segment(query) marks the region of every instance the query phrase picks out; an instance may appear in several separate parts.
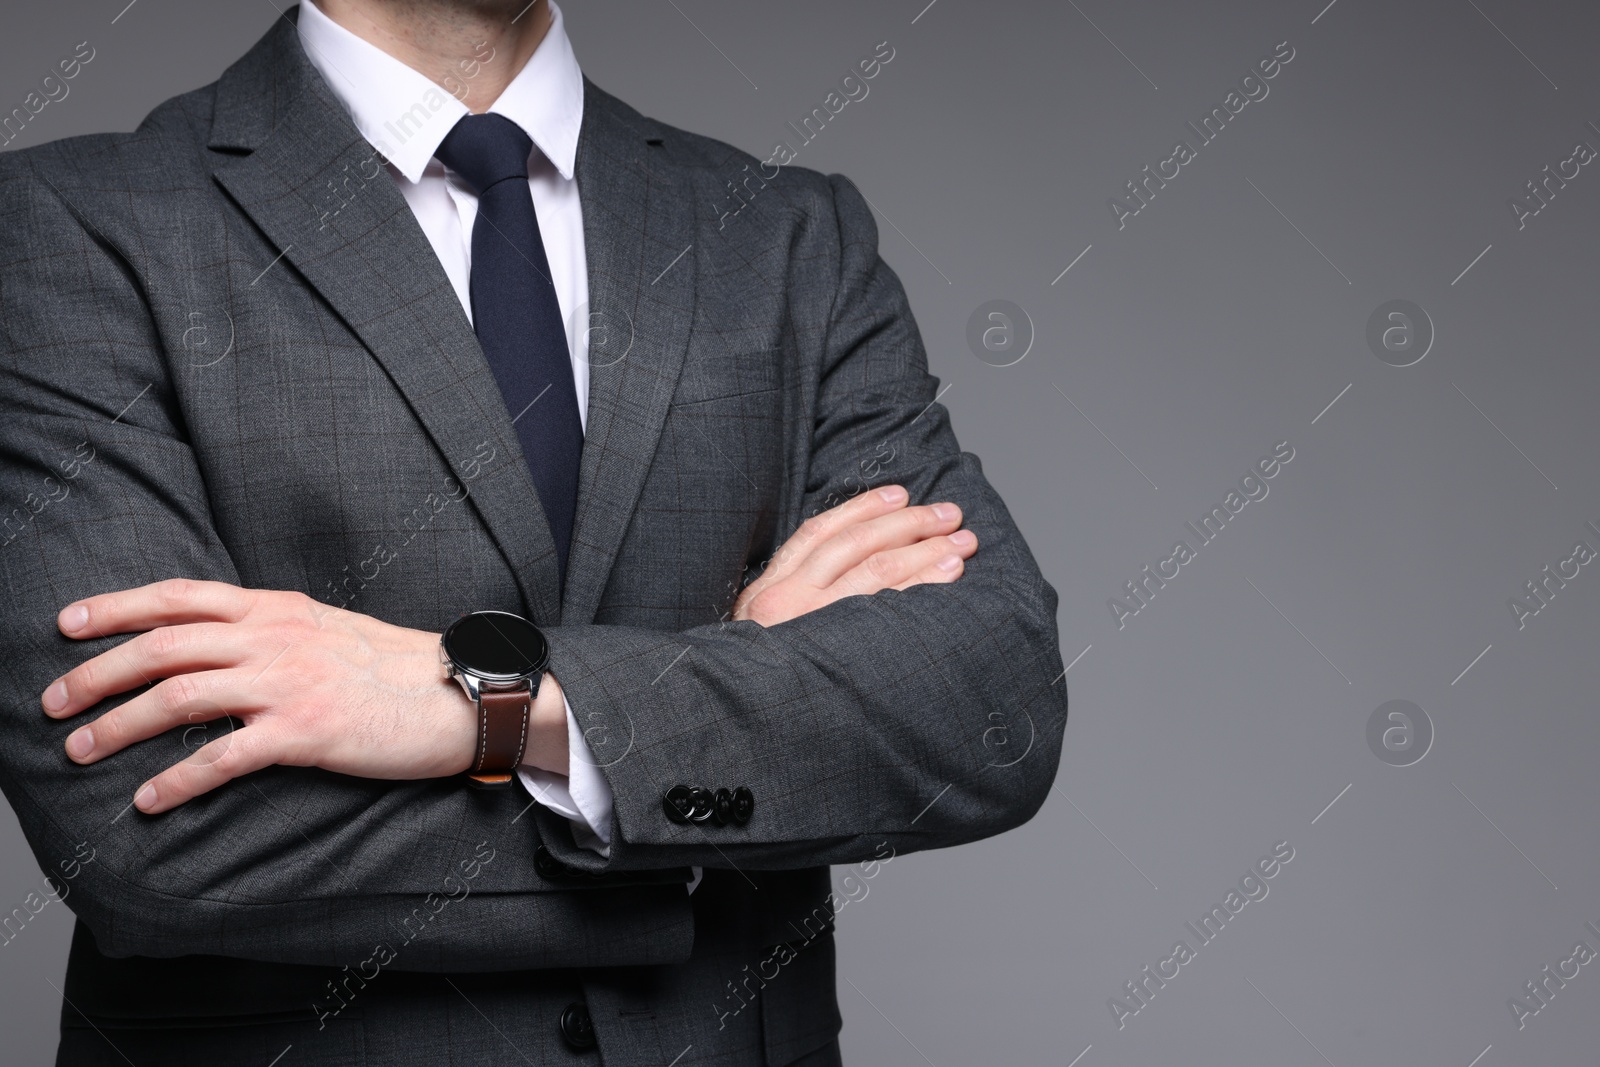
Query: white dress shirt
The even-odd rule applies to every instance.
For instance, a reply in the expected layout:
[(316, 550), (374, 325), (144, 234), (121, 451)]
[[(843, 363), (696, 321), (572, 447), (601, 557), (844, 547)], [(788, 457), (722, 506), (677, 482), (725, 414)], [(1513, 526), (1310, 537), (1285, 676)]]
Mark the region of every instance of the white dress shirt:
[[(300, 3), (298, 35), (307, 56), (349, 112), (356, 128), (388, 160), (388, 169), (435, 252), (470, 322), (472, 316), (469, 285), (472, 230), (477, 211), (477, 195), (433, 156), (445, 136), (469, 110), (457, 98), (414, 69), (331, 20), (309, 1)], [(529, 161), (529, 184), (571, 353), (580, 417), (585, 427), (589, 376), (587, 268), (581, 207), (574, 169), (583, 111), (583, 80), (557, 5), (551, 0), (552, 24), (538, 48), (488, 110), (515, 122), (534, 142)], [(535, 800), (571, 820), (576, 842), (608, 857), (613, 797), (567, 704), (570, 775), (564, 776), (524, 765), (518, 775)], [(461, 84), (471, 85), (470, 69), (457, 75)], [(489, 54), (484, 66), (510, 59)]]

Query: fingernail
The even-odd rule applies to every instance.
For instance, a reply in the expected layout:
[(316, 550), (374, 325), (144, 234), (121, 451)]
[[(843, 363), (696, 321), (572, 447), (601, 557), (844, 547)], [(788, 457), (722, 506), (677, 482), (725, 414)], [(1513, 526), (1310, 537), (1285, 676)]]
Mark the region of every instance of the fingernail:
[(86, 757), (94, 750), (94, 739), (90, 728), (85, 727), (71, 734), (66, 743), (66, 749), (69, 755), (76, 759), (82, 759)]
[(939, 519), (947, 521), (958, 517), (959, 513), (959, 509), (952, 504), (948, 503), (940, 503), (933, 506), (934, 513)]
[(966, 530), (960, 530), (949, 535), (949, 540), (954, 544), (960, 547), (967, 547), (975, 543), (976, 539), (974, 534)]
[(942, 570), (949, 572), (957, 570), (962, 565), (962, 561), (959, 556), (954, 555), (950, 555), (938, 561), (937, 566)]
[(77, 631), (87, 624), (88, 618), (88, 609), (79, 603), (69, 606), (61, 611), (58, 618), (59, 625), (62, 630), (69, 632)]
[(42, 695), (42, 703), (46, 710), (53, 712), (60, 711), (68, 703), (68, 692), (64, 680), (57, 680), (48, 687)]
[(152, 785), (147, 783), (138, 792), (133, 802), (141, 811), (148, 811), (155, 806), (157, 800), (156, 791)]
[(887, 503), (896, 503), (904, 501), (907, 497), (907, 492), (902, 486), (891, 486), (878, 489), (878, 496)]

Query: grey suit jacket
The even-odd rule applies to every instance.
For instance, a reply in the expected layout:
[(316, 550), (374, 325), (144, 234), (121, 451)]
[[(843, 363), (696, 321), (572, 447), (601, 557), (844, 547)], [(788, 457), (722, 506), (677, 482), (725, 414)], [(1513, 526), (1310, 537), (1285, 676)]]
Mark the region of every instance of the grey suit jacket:
[[(59, 879), (76, 855), (67, 901), (82, 923), (73, 963), (85, 1018), (107, 1026), (279, 1012), (320, 1023), (302, 1062), (357, 1062), (400, 1032), (395, 1062), (434, 1062), (470, 1050), (495, 1063), (493, 1029), (535, 1044), (557, 1033), (545, 1000), (496, 992), (426, 987), (404, 1012), (373, 1021), (401, 974), (565, 976), (588, 1004), (607, 1064), (693, 1062), (784, 1063), (836, 1031), (826, 867), (970, 841), (1019, 825), (1041, 805), (1055, 773), (1067, 708), (1051, 590), (975, 457), (959, 450), (899, 280), (879, 256), (873, 215), (849, 181), (789, 166), (765, 179), (754, 157), (646, 118), (589, 83), (578, 157), (594, 338), (578, 509), (566, 585), (508, 414), (467, 319), (412, 213), (282, 21), (215, 84), (164, 103), (134, 133), (76, 138), (0, 157), (0, 713), (0, 779), (42, 866)], [(70, 723), (45, 719), (37, 697), (53, 678), (116, 641), (69, 642), (55, 630), (55, 612), (75, 598), (175, 576), (297, 591), (405, 626), (436, 630), (476, 608), (523, 612), (547, 630), (556, 674), (616, 795), (610, 860), (574, 846), (567, 823), (521, 794), (473, 792), (458, 781), (378, 782), (276, 766), (156, 818), (128, 810), (135, 785), (228, 727), (219, 721), (154, 739), (86, 769), (63, 755)], [(847, 598), (778, 627), (726, 620), (737, 592), (805, 518), (873, 484), (904, 483), (915, 502), (957, 501), (981, 546), (958, 583)], [(192, 1005), (122, 1001), (172, 959), (202, 955), (259, 994), (243, 1008), (196, 978)], [(664, 813), (663, 792), (677, 784), (752, 789), (755, 811), (746, 825), (677, 824)], [(272, 974), (322, 974), (346, 975), (338, 1013), (319, 984), (278, 1004)], [(780, 976), (749, 983), (770, 945), (802, 945)], [(709, 872), (693, 898), (683, 891), (690, 864)], [(728, 212), (728, 182), (740, 182), (744, 208)]]

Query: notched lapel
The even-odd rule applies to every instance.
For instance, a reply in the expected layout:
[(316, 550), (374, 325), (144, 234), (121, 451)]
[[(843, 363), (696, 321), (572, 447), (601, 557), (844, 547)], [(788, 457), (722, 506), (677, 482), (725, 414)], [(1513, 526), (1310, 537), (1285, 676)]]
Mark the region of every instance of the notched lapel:
[(563, 597), (563, 620), (575, 624), (592, 623), (655, 453), (688, 346), (695, 301), (694, 213), (690, 192), (657, 147), (646, 143), (651, 133), (640, 124), (637, 113), (585, 80), (584, 116), (575, 168), (583, 213), (588, 276), (591, 338), (589, 395), (576, 518)]
[[(211, 147), (250, 151), (246, 156), (221, 159), (214, 176), (294, 268), (329, 303), (387, 371), (455, 473), (488, 440), (499, 458), (469, 485), (470, 498), (512, 569), (525, 603), (536, 621), (551, 624), (561, 621), (557, 557), (544, 515), (498, 386), (451, 285), (411, 211), (379, 160), (302, 52), (293, 24), (285, 18), (220, 81)], [(600, 424), (610, 432), (628, 420), (602, 415)], [(587, 447), (583, 471), (591, 469)]]

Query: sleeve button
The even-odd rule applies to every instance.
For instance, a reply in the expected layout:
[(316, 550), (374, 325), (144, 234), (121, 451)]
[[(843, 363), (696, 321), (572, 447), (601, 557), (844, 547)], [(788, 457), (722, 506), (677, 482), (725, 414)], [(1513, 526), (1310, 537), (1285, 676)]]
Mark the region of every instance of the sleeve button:
[(548, 880), (556, 880), (563, 876), (565, 868), (549, 851), (547, 847), (541, 844), (536, 849), (534, 860), (535, 869), (541, 878)]
[(741, 786), (733, 790), (731, 796), (731, 809), (732, 821), (738, 825), (745, 825), (749, 820), (753, 811), (754, 803), (753, 793), (748, 786)]
[(709, 790), (702, 787), (695, 787), (690, 790), (690, 807), (688, 813), (689, 820), (696, 823), (703, 823), (711, 818), (715, 810), (714, 794)]
[(663, 795), (663, 807), (669, 820), (680, 824), (689, 822), (692, 809), (692, 790), (686, 785), (679, 784), (672, 787)]

